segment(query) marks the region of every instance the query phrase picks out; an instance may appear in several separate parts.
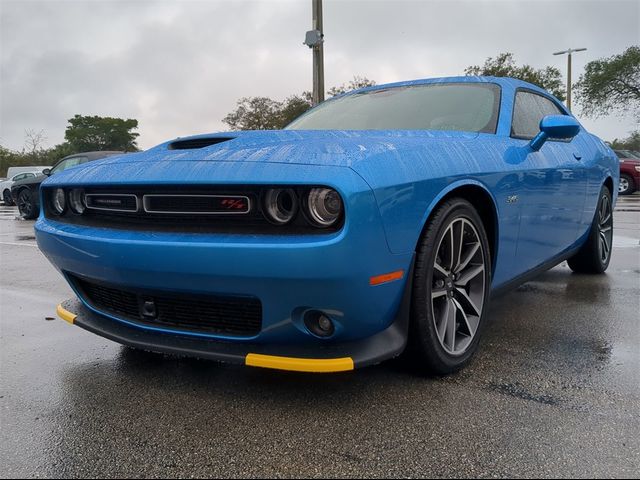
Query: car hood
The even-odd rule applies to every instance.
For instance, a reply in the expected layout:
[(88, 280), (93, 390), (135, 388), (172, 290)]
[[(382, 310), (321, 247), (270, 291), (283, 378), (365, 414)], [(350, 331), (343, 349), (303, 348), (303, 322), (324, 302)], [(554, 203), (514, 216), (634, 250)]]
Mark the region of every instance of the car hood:
[[(276, 131), (252, 131), (220, 133), (181, 138), (164, 143), (146, 151), (121, 157), (113, 157), (99, 161), (102, 165), (114, 163), (133, 162), (172, 162), (176, 161), (233, 162), (259, 162), (335, 166), (351, 166), (364, 158), (374, 155), (392, 152), (402, 148), (412, 148), (430, 140), (470, 140), (477, 137), (477, 133), (470, 133), (435, 131), (335, 131), (327, 130), (307, 131), (280, 130)], [(210, 142), (217, 142), (200, 148), (181, 148)]]
[[(347, 167), (359, 172), (367, 169), (379, 159), (400, 158), (410, 155), (432, 156), (435, 162), (442, 158), (442, 147), (453, 153), (457, 148), (468, 149), (478, 134), (474, 133), (435, 131), (333, 131), (329, 130), (307, 131), (280, 130), (276, 131), (251, 131), (220, 133), (181, 138), (166, 142), (143, 152), (107, 158), (69, 169), (57, 175), (56, 181), (48, 180), (46, 184), (86, 181), (103, 183), (106, 176), (110, 182), (144, 181), (145, 177), (168, 176), (173, 172), (177, 182), (189, 172), (192, 179), (196, 172), (199, 177), (219, 176), (231, 165), (250, 173), (254, 164), (270, 164), (309, 165), (328, 167)], [(212, 168), (217, 164), (225, 169)]]

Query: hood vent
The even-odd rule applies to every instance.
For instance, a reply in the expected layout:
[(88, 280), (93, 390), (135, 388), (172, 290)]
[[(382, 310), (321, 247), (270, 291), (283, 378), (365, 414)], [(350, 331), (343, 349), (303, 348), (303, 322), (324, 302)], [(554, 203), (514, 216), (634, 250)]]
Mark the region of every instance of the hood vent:
[(168, 145), (168, 149), (171, 150), (199, 149), (207, 147), (234, 139), (236, 137), (206, 137), (202, 138), (195, 138), (182, 140), (178, 140), (173, 142)]

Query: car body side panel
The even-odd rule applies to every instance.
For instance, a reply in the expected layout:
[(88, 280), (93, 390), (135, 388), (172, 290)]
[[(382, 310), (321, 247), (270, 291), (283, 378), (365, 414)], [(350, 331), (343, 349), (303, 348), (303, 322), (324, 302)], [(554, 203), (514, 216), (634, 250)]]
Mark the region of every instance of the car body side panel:
[[(502, 93), (502, 107), (496, 135), (480, 134), (475, 138), (462, 138), (455, 142), (443, 138), (409, 144), (396, 142), (395, 149), (353, 164), (353, 168), (371, 185), (377, 198), (391, 251), (398, 253), (414, 249), (425, 223), (440, 199), (457, 186), (479, 185), (493, 197), (498, 220), (498, 249), (492, 286), (497, 287), (583, 242), (594, 213), (600, 187), (611, 172), (612, 160), (606, 146), (583, 129), (571, 142), (547, 141), (539, 152), (533, 152), (528, 141), (510, 138), (511, 120), (515, 87), (506, 83)], [(558, 104), (559, 108), (568, 113), (564, 107)], [(602, 144), (599, 148), (594, 142)]]
[(569, 248), (575, 244), (582, 215), (586, 191), (586, 175), (573, 153), (579, 151), (580, 139), (574, 138), (571, 142), (547, 141), (538, 152), (531, 151), (526, 140), (513, 140), (517, 150), (523, 152), (518, 158), (524, 175), (524, 179), (518, 201), (522, 203), (522, 212), (516, 260), (520, 274), (541, 265), (550, 258)]
[(640, 168), (640, 160), (628, 158), (619, 158), (619, 171), (620, 175), (626, 175), (632, 178), (634, 184), (635, 190), (640, 189), (640, 170), (636, 170), (636, 168)]
[(498, 283), (510, 273), (504, 268), (511, 263), (516, 247), (519, 223), (519, 205), (507, 203), (508, 197), (516, 192), (520, 181), (519, 172), (515, 166), (504, 163), (503, 158), (507, 145), (495, 135), (481, 134), (477, 140), (460, 141), (453, 145), (448, 142), (432, 141), (397, 149), (394, 154), (381, 156), (356, 164), (353, 168), (364, 178), (374, 191), (385, 227), (389, 247), (393, 253), (404, 253), (414, 251), (425, 222), (441, 198), (454, 189), (466, 185), (475, 185), (487, 192), (493, 199), (499, 221), (498, 236), (499, 249), (495, 264), (494, 280)]
[(589, 143), (592, 155), (585, 159), (584, 166), (587, 170), (588, 179), (587, 182), (587, 191), (581, 229), (584, 237), (587, 232), (591, 224), (596, 208), (601, 187), (607, 178), (611, 178), (613, 187), (612, 196), (614, 206), (618, 197), (618, 186), (620, 177), (619, 166), (619, 161), (613, 150), (597, 137), (589, 133), (584, 140)]

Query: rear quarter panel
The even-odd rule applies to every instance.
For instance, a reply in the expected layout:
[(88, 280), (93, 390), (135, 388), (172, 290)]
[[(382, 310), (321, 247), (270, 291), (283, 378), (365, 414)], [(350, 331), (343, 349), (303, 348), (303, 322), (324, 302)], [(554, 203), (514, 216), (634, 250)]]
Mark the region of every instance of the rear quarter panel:
[(613, 204), (615, 205), (618, 195), (618, 187), (620, 176), (619, 159), (610, 147), (605, 144), (600, 138), (590, 133), (586, 133), (585, 140), (588, 144), (590, 150), (590, 154), (585, 160), (585, 166), (588, 171), (588, 180), (586, 197), (582, 223), (582, 238), (587, 235), (593, 219), (598, 201), (601, 188), (609, 177), (612, 181), (612, 194)]

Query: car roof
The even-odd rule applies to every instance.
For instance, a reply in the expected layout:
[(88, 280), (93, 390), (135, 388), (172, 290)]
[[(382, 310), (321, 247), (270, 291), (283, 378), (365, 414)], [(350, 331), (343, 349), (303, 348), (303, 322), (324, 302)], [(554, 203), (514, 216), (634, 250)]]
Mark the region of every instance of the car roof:
[(518, 79), (510, 77), (478, 76), (454, 76), (450, 77), (427, 78), (376, 85), (355, 90), (345, 93), (344, 95), (354, 94), (353, 93), (379, 90), (397, 87), (444, 83), (490, 83), (497, 84), (501, 86), (509, 86), (513, 88), (525, 88), (549, 95), (550, 93), (544, 89), (531, 83)]
[(113, 155), (126, 153), (122, 151), (92, 151), (90, 152), (84, 152), (72, 154), (62, 158), (61, 160), (82, 156), (80, 157), (87, 157), (91, 160)]

